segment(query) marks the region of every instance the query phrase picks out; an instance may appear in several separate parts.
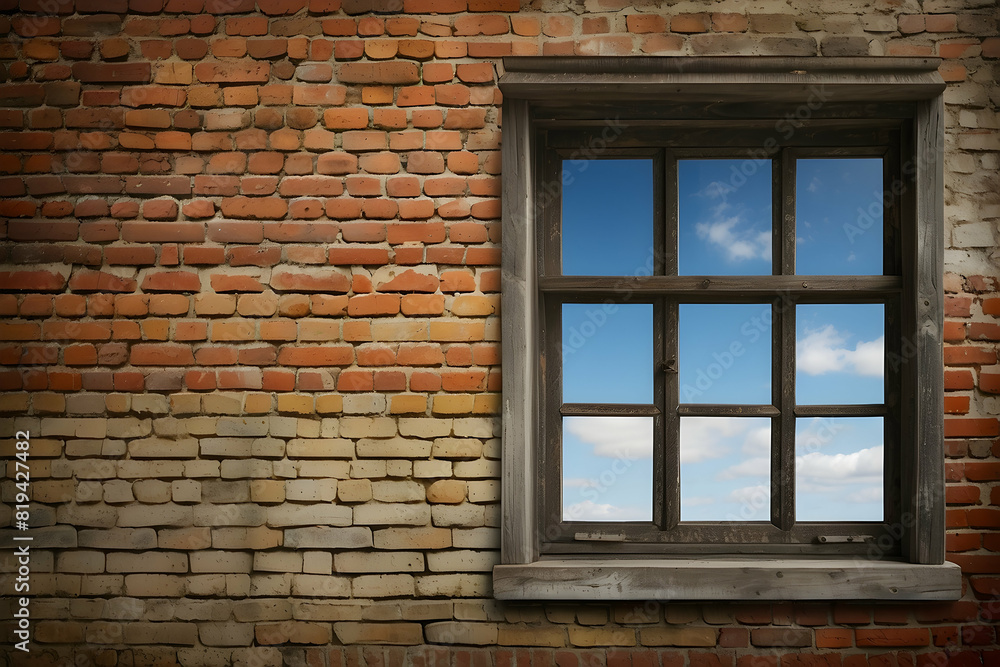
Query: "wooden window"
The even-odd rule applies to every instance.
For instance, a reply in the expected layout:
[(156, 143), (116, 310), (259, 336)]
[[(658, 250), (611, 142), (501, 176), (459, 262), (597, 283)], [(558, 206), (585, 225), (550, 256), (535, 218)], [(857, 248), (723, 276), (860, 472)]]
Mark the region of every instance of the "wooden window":
[(716, 598), (785, 599), (826, 597), (831, 576), (841, 584), (832, 595), (860, 599), (950, 598), (961, 592), (958, 569), (944, 562), (941, 327), (942, 199), (941, 82), (933, 59), (622, 58), (618, 59), (513, 58), (504, 60), (504, 243), (503, 247), (504, 467), (502, 563), (493, 570), (496, 595), (505, 598)]

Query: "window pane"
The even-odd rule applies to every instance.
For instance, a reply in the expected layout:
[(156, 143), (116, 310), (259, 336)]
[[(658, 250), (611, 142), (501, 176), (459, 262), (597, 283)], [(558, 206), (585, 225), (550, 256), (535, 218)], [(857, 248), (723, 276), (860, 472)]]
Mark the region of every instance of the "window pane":
[(881, 158), (839, 159), (799, 159), (796, 164), (796, 273), (802, 275), (881, 275), (883, 271), (883, 194), (883, 170)]
[(770, 469), (771, 451), (770, 418), (713, 417), (682, 417), (680, 421), (681, 501), (681, 521), (770, 521)]
[(796, 396), (798, 404), (863, 404), (884, 402), (884, 331), (885, 321), (884, 304), (825, 304), (821, 305), (798, 305), (796, 313)]
[(653, 305), (647, 304), (592, 303), (588, 304), (562, 304), (563, 403), (636, 403), (651, 404), (653, 400)]
[(564, 521), (652, 521), (653, 491), (652, 481), (653, 417), (563, 417), (562, 485), (563, 489), (562, 509)]
[(633, 160), (567, 160), (562, 163), (562, 274), (567, 275), (651, 275), (653, 271), (653, 162), (649, 159)]
[(679, 374), (681, 403), (726, 403), (771, 404), (771, 332), (772, 312), (769, 304), (681, 304), (679, 308)]
[(727, 159), (708, 160), (678, 160), (678, 202), (679, 238), (678, 275), (770, 275), (772, 270), (771, 160)]
[(796, 420), (796, 521), (881, 521), (883, 517), (883, 418), (801, 418)]

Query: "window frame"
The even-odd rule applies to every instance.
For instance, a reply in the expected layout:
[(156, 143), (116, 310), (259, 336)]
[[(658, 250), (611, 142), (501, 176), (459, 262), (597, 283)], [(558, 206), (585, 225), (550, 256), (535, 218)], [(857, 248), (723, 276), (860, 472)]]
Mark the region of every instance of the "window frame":
[[(961, 591), (959, 568), (944, 561), (943, 384), (942, 344), (943, 302), (940, 277), (943, 272), (943, 84), (934, 58), (565, 58), (504, 58), (503, 159), (502, 343), (504, 360), (501, 564), (494, 568), (494, 593), (501, 599), (807, 599), (837, 597), (841, 599), (955, 599)], [(899, 247), (914, 280), (904, 282), (900, 298), (902, 330), (913, 333), (912, 354), (901, 367), (901, 381), (915, 387), (902, 411), (918, 417), (902, 426), (901, 438), (918, 445), (901, 448), (899, 459), (900, 497), (899, 554), (889, 559), (879, 552), (832, 554), (838, 549), (798, 549), (799, 553), (752, 553), (754, 549), (706, 549), (697, 544), (636, 551), (598, 539), (598, 547), (569, 549), (576, 553), (548, 553), (542, 484), (540, 423), (546, 402), (538, 376), (545, 357), (538, 295), (553, 278), (539, 278), (535, 263), (546, 261), (541, 232), (552, 229), (540, 203), (553, 200), (539, 175), (547, 168), (538, 133), (542, 127), (572, 126), (615, 115), (651, 123), (680, 122), (703, 115), (776, 125), (787, 108), (800, 108), (815, 116), (817, 95), (829, 106), (868, 104), (869, 115), (902, 118), (913, 126), (904, 153), (913, 156), (913, 180), (918, 186), (905, 215), (919, 222), (913, 234), (903, 234)], [(585, 290), (588, 279), (561, 278)], [(831, 576), (839, 585), (830, 591)], [(773, 202), (780, 214), (784, 203)]]

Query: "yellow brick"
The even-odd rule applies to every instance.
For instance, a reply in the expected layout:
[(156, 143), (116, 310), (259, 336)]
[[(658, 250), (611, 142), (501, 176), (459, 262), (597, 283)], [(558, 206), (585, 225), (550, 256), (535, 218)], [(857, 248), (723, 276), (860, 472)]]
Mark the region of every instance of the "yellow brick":
[(7, 413), (27, 413), (29, 405), (29, 394), (25, 393), (11, 393), (0, 396), (0, 412)]
[(285, 482), (278, 480), (252, 480), (250, 483), (251, 497), (252, 502), (269, 503), (276, 503), (285, 501)]
[(343, 408), (343, 396), (335, 394), (316, 395), (315, 402), (315, 409), (318, 414), (334, 414), (342, 412)]
[(454, 297), (450, 309), (453, 315), (464, 317), (480, 317), (496, 314), (499, 308), (499, 296), (469, 295), (461, 295)]
[(401, 319), (390, 319), (388, 320), (379, 320), (371, 322), (371, 338), (376, 341), (427, 341), (429, 327), (427, 322), (405, 320)]
[(430, 325), (430, 337), (431, 341), (450, 342), (466, 342), (483, 340), (485, 332), (484, 322), (480, 321), (463, 322), (453, 321), (433, 321)]
[(249, 393), (246, 397), (244, 411), (248, 414), (266, 414), (271, 412), (272, 408), (272, 395), (264, 393)]
[[(105, 404), (108, 411), (115, 413), (124, 413), (130, 411), (131, 401), (131, 397), (126, 394), (109, 394), (105, 396)], [(200, 397), (192, 394), (178, 394), (177, 396), (195, 396), (200, 405)], [(174, 405), (174, 396), (171, 396), (171, 404)], [(173, 413), (178, 411), (172, 408)], [(191, 412), (198, 412), (196, 409)]]
[(499, 394), (480, 394), (475, 397), (475, 403), (473, 411), (476, 414), (500, 414), (501, 408), (501, 398)]
[(467, 489), (467, 484), (460, 480), (438, 480), (429, 486), (426, 493), (427, 500), (431, 503), (452, 504), (458, 504), (465, 500)]
[(312, 414), (314, 407), (314, 401), (312, 396), (307, 394), (279, 394), (277, 403), (279, 413), (308, 414)]
[(470, 394), (451, 394), (447, 395), (437, 395), (433, 397), (432, 410), (434, 414), (467, 414), (472, 412), (475, 403), (474, 396)]
[(427, 408), (427, 397), (417, 394), (398, 394), (391, 397), (390, 412), (393, 414), (402, 414), (425, 413)]
[(378, 549), (444, 549), (452, 546), (452, 531), (446, 528), (426, 526), (422, 527), (392, 527), (374, 531), (374, 546)]
[(65, 412), (65, 400), (64, 395), (45, 392), (33, 395), (31, 399), (32, 407), (36, 413), (41, 413), (56, 414)]
[(579, 647), (616, 646), (636, 646), (635, 630), (631, 628), (603, 628), (569, 627), (569, 639), (571, 645)]
[[(201, 395), (192, 393), (179, 393), (170, 395), (170, 410), (172, 414), (198, 414), (201, 410)], [(110, 402), (111, 398), (115, 395), (110, 395), (107, 400), (109, 401), (109, 409), (111, 409)], [(117, 395), (118, 396), (128, 397), (124, 395)]]
[(343, 480), (339, 481), (337, 489), (338, 501), (348, 503), (355, 502), (366, 502), (372, 499), (372, 488), (371, 481), (367, 479), (354, 479), (352, 480)]
[[(499, 626), (498, 643), (502, 645), (550, 647), (556, 648), (565, 646), (566, 642), (565, 629), (558, 627), (539, 627), (523, 625), (516, 625), (512, 626)], [(461, 576), (459, 575), (443, 575), (447, 576)]]

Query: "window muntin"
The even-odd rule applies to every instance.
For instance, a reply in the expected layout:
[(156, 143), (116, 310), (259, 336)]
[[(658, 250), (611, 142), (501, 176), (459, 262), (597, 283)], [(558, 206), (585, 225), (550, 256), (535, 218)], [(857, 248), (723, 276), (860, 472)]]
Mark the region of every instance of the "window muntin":
[[(582, 198), (576, 185), (603, 189), (606, 202), (618, 203), (615, 193), (630, 192), (625, 210), (641, 210), (642, 215), (610, 215), (606, 206), (591, 205), (602, 221), (585, 222), (586, 211), (574, 205), (573, 235), (590, 228), (586, 256), (580, 242), (552, 247), (567, 209), (565, 202), (544, 213), (552, 227), (538, 239), (545, 250), (539, 269), (546, 333), (567, 326), (566, 304), (585, 299), (589, 312), (621, 311), (638, 300), (650, 301), (654, 329), (640, 338), (653, 341), (653, 402), (635, 399), (631, 388), (598, 401), (548, 403), (543, 422), (546, 471), (551, 460), (572, 468), (544, 473), (545, 554), (600, 550), (608, 542), (617, 550), (663, 548), (694, 543), (724, 551), (734, 542), (780, 552), (796, 551), (807, 545), (818, 553), (861, 552), (865, 542), (823, 544), (831, 534), (882, 542), (899, 511), (899, 475), (873, 474), (873, 457), (886, 455), (884, 445), (837, 452), (827, 459), (807, 450), (799, 459), (798, 417), (824, 421), (887, 414), (884, 383), (898, 380), (869, 367), (877, 346), (884, 345), (887, 316), (896, 312), (903, 282), (866, 271), (898, 268), (898, 234), (882, 220), (897, 221), (900, 202), (884, 181), (894, 173), (899, 131), (878, 127), (867, 132), (871, 144), (847, 148), (825, 148), (816, 130), (800, 145), (784, 145), (765, 159), (725, 146), (674, 146), (686, 140), (664, 130), (626, 134), (634, 149), (613, 148), (613, 155), (569, 162), (565, 147), (573, 133), (561, 130), (543, 159), (547, 173), (571, 184), (571, 197), (596, 201), (594, 191)], [(807, 265), (832, 271), (828, 275), (809, 274), (803, 286), (775, 283), (773, 279), (796, 274), (797, 246), (816, 242), (800, 236), (799, 210), (813, 213), (827, 201), (816, 198), (818, 177), (849, 177), (866, 176), (839, 196), (832, 218), (819, 223), (818, 243), (831, 247), (830, 235), (847, 235), (837, 250), (852, 249), (846, 226), (862, 219), (847, 217), (859, 200), (884, 192), (877, 218), (862, 229), (862, 261), (821, 259), (811, 250), (803, 255)], [(580, 438), (581, 425), (571, 437), (575, 454), (564, 451), (566, 420), (585, 416), (642, 420), (652, 428), (651, 442), (640, 459), (608, 456), (615, 447)], [(840, 355), (825, 362), (841, 372), (862, 369), (862, 382), (843, 384), (840, 394), (822, 390), (823, 363), (805, 364), (812, 376), (797, 368), (797, 352), (811, 342), (811, 353)], [(850, 313), (865, 325), (860, 332), (798, 330), (797, 315), (826, 308)], [(837, 488), (850, 486), (867, 509), (827, 518), (814, 507)], [(814, 479), (817, 462), (861, 459), (858, 485), (849, 477), (820, 488)], [(624, 165), (652, 165), (654, 188), (625, 178)], [(543, 393), (558, 396), (551, 386), (567, 381), (558, 366), (546, 365)], [(588, 393), (576, 360), (568, 365), (572, 387), (565, 396)], [(882, 420), (882, 441), (897, 443), (899, 418)], [(631, 332), (621, 341), (625, 349), (639, 327), (613, 314), (606, 321)], [(622, 224), (631, 240), (625, 252), (609, 241)], [(642, 492), (621, 490), (642, 469)], [(567, 502), (582, 488), (590, 492), (586, 505)], [(637, 373), (628, 361), (620, 366), (625, 376)], [(614, 464), (628, 469), (629, 475), (615, 475)], [(796, 382), (801, 376), (804, 390), (797, 398)], [(835, 347), (857, 338), (857, 347)], [(654, 222), (649, 232), (644, 225), (651, 212)], [(586, 182), (578, 174), (601, 175)], [(839, 281), (853, 277), (850, 290)], [(808, 193), (800, 206), (796, 193)], [(562, 323), (552, 316), (562, 308)], [(622, 444), (622, 452), (640, 448)], [(712, 487), (714, 497), (699, 491)], [(879, 181), (868, 178), (877, 168)]]

